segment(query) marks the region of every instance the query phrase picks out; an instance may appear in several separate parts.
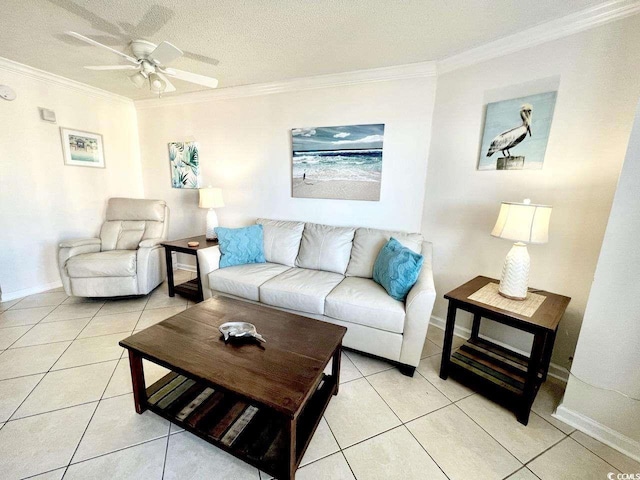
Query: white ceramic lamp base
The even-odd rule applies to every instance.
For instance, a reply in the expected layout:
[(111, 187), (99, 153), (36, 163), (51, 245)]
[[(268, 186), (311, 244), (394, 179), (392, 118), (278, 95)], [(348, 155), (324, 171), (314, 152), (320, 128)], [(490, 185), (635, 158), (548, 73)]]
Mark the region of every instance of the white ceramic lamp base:
[(212, 208), (208, 210), (206, 218), (206, 240), (213, 240), (218, 239), (214, 229), (218, 226), (218, 219), (216, 214), (215, 209)]
[(525, 243), (517, 242), (512, 247), (505, 259), (499, 289), (499, 293), (505, 297), (516, 300), (524, 300), (527, 296), (528, 282), (530, 266), (530, 257)]

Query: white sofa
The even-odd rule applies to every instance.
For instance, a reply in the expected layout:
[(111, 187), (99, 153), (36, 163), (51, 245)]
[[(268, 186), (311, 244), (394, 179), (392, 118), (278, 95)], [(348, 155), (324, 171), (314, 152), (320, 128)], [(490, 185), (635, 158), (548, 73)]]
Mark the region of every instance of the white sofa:
[[(344, 326), (348, 329), (343, 342), (343, 346), (392, 361), (407, 375), (412, 375), (419, 363), (436, 294), (432, 274), (432, 245), (428, 242), (424, 242), (421, 235), (364, 228), (337, 227), (308, 223), (260, 219), (256, 222), (263, 225), (266, 263), (219, 268), (220, 252), (217, 246), (197, 251), (204, 297), (220, 294), (266, 305), (308, 317)], [(405, 303), (395, 300), (379, 285), (372, 280), (373, 266), (380, 250), (391, 236), (409, 248), (424, 256), (424, 263), (418, 280), (409, 293)]]
[(69, 295), (85, 297), (109, 297), (148, 294), (164, 280), (166, 273), (164, 250), (160, 243), (166, 239), (169, 220), (169, 210), (164, 201), (126, 198), (111, 198), (108, 202), (105, 221), (102, 226), (99, 238), (88, 238), (67, 240), (59, 243), (58, 264), (64, 290)]

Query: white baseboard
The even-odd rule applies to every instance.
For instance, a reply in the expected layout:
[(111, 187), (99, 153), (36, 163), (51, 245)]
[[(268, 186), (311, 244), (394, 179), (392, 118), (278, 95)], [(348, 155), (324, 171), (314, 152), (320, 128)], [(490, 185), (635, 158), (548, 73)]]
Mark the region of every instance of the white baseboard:
[(176, 268), (173, 270), (185, 270), (187, 271), (196, 273), (197, 269), (195, 265), (186, 264), (182, 263), (176, 263)]
[(62, 283), (59, 279), (58, 281), (52, 282), (34, 287), (19, 290), (11, 292), (3, 293), (1, 296), (0, 301), (9, 301), (24, 297), (35, 294), (44, 292), (52, 289), (62, 287)]
[(592, 419), (565, 407), (561, 404), (551, 416), (573, 427), (603, 443), (640, 462), (640, 443), (606, 426), (599, 423)]
[[(548, 375), (557, 379), (565, 383), (568, 381), (569, 373), (567, 369), (551, 362), (549, 369)], [(483, 338), (522, 355), (528, 356), (530, 352), (526, 352), (505, 343), (484, 335), (480, 335), (480, 338)], [(471, 337), (471, 330), (465, 327), (460, 326), (456, 324), (454, 328), (454, 335), (467, 339)], [(431, 316), (430, 324), (439, 329), (444, 330), (447, 322), (441, 318), (435, 316)]]

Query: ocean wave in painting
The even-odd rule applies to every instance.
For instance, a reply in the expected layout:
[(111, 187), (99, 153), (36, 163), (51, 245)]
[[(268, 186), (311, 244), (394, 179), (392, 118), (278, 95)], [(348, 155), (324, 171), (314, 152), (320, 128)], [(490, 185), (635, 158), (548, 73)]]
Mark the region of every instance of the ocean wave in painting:
[(293, 178), (304, 178), (308, 181), (330, 181), (335, 180), (380, 182), (382, 165), (382, 149), (362, 149), (358, 150), (334, 150), (293, 152)]

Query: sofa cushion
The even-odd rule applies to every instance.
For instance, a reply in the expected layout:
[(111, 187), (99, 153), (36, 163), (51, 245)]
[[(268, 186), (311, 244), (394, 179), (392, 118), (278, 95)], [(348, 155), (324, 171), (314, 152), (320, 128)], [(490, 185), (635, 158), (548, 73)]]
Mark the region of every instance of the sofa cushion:
[(219, 263), (219, 268), (223, 268), (245, 264), (260, 263), (265, 263), (263, 239), (263, 229), (262, 225), (254, 225), (249, 227), (239, 228), (233, 228), (215, 227), (214, 230), (218, 237), (219, 245), (221, 256)]
[(278, 307), (301, 311), (306, 313), (323, 314), (326, 296), (344, 279), (342, 275), (330, 272), (297, 268), (292, 268), (287, 271), (264, 283), (260, 288), (260, 301), (266, 304)]
[(340, 320), (367, 326), (395, 333), (403, 333), (405, 316), (405, 304), (390, 297), (382, 287), (372, 280), (358, 277), (347, 277), (328, 295), (325, 301), (325, 308), (324, 315)]
[(338, 273), (344, 275), (348, 264), (351, 252), (355, 229), (350, 227), (338, 227), (308, 223), (305, 226), (301, 241), (300, 250), (296, 262), (296, 266), (309, 269)]
[(289, 269), (287, 266), (270, 263), (260, 263), (256, 264), (248, 264), (213, 270), (208, 277), (210, 288), (225, 293), (254, 301), (259, 301), (259, 288), (262, 284)]
[(284, 221), (265, 219), (258, 219), (255, 223), (263, 225), (264, 245), (264, 253), (266, 261), (286, 265), (293, 267), (297, 257), (304, 228), (304, 222)]
[(70, 258), (66, 263), (66, 267), (69, 277), (77, 278), (100, 277), (127, 277), (136, 275), (136, 250), (110, 250), (110, 251), (82, 254)]
[(417, 253), (421, 253), (423, 237), (418, 233), (410, 233), (381, 230), (369, 228), (358, 228), (355, 233), (351, 255), (348, 267), (346, 271), (346, 276), (354, 276), (368, 278), (373, 278), (373, 267), (377, 256), (388, 240), (392, 237), (396, 238), (402, 245)]

